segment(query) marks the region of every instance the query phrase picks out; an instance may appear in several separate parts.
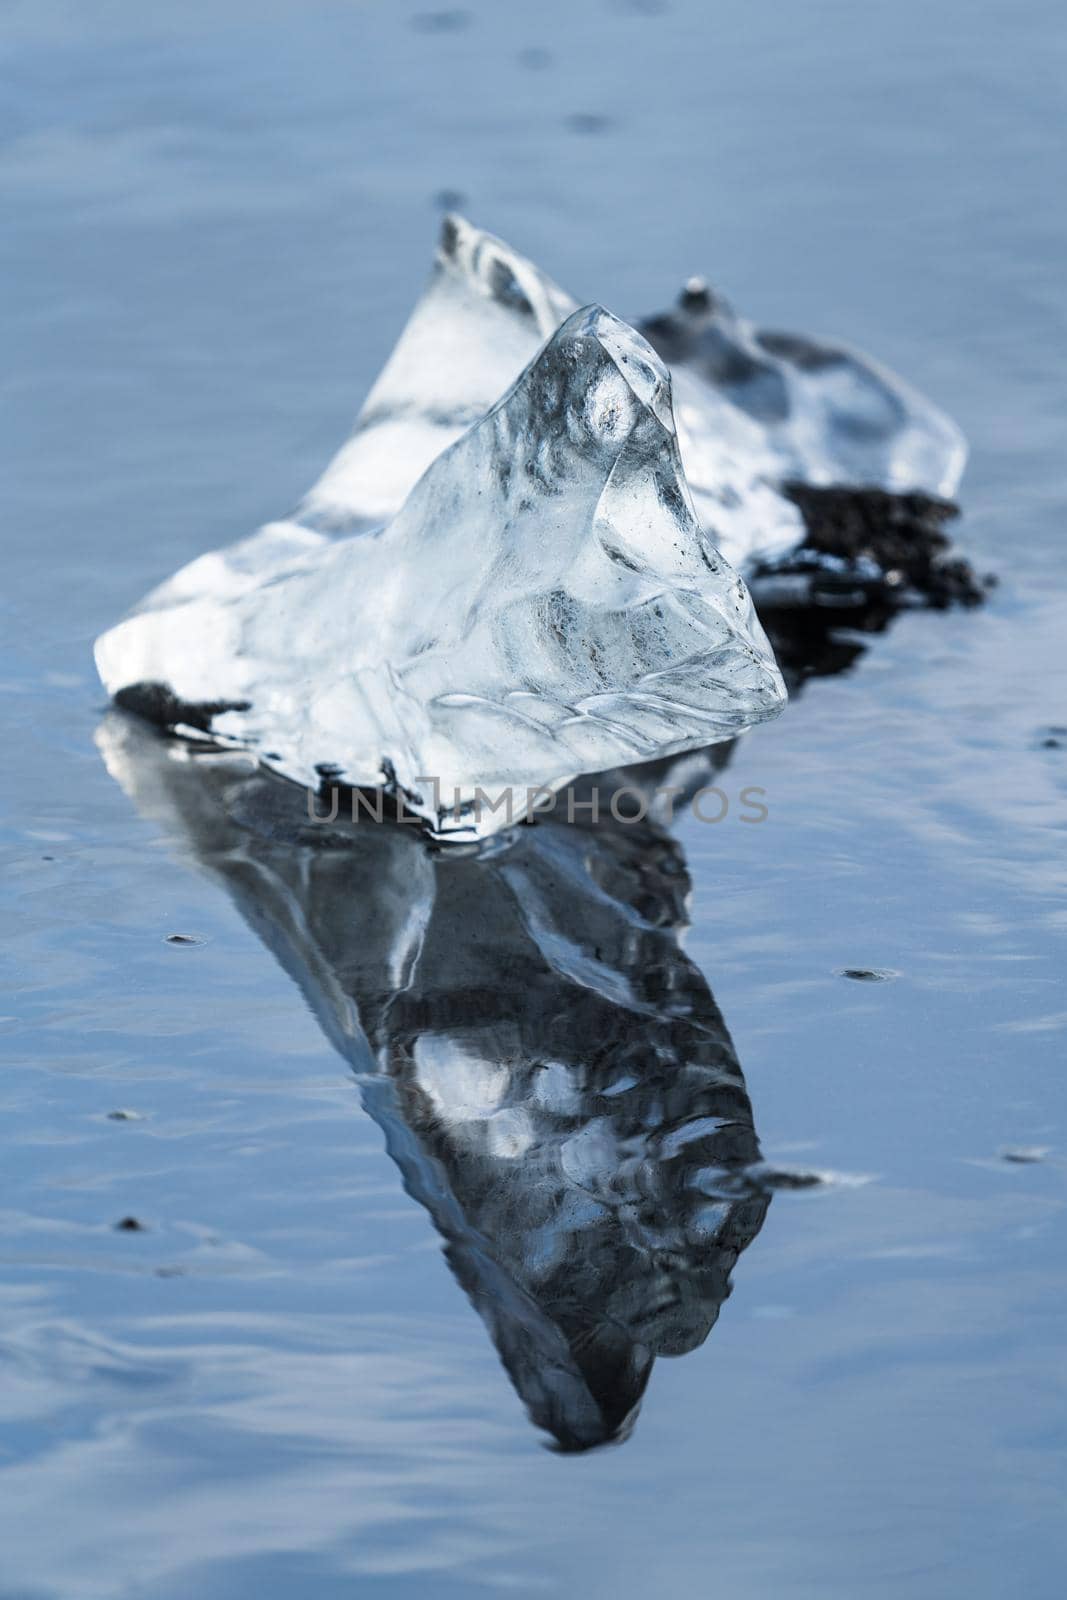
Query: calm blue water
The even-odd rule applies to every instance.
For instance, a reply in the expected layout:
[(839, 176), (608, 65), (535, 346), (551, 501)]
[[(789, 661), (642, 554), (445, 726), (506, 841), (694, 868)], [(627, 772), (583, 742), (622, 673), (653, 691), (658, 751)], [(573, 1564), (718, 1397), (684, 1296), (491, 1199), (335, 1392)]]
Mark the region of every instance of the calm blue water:
[[(1067, 715), (1063, 344), (1067, 311), (1062, 91), (1067, 16), (1048, 0), (726, 5), (717, 0), (440, 7), (379, 0), (216, 0), (170, 7), (7, 0), (0, 46), (6, 411), (0, 665), (5, 744), (0, 935), (8, 980), (0, 1012), (0, 1596), (5, 1600), (310, 1600), (515, 1592), (614, 1596), (1058, 1598), (1067, 1551), (1067, 1001), (1064, 974)], [(681, 822), (676, 837), (692, 878), (688, 934), (667, 960), (729, 1029), (767, 1161), (868, 1179), (775, 1196), (707, 1342), (655, 1365), (629, 1439), (579, 1456), (550, 1451), (440, 1245), (446, 1201), (405, 1191), (398, 1117), (332, 1045), (345, 997), (326, 1000), (230, 880), (199, 871), (194, 835), (134, 806), (100, 760), (90, 642), (157, 578), (291, 506), (335, 450), (427, 272), (442, 191), (576, 292), (635, 316), (666, 304), (685, 275), (701, 270), (760, 321), (850, 338), (899, 368), (958, 417), (972, 444), (960, 538), (1002, 584), (982, 613), (907, 616), (844, 676), (813, 683), (733, 757), (727, 789), (765, 788), (766, 824)], [(381, 913), (373, 894), (345, 894), (349, 947), (373, 952)], [(893, 982), (851, 983), (841, 967), (892, 968)]]

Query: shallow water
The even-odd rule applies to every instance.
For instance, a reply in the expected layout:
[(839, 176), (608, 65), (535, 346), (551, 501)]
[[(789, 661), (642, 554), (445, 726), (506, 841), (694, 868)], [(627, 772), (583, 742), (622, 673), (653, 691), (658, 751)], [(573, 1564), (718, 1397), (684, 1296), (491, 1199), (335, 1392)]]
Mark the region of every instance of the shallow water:
[[(715, 6), (696, 0), (519, 7), (296, 3), (83, 8), (40, 0), (6, 6), (0, 187), (15, 228), (5, 246), (7, 495), (0, 667), (6, 735), (0, 924), (10, 981), (1, 1011), (0, 1168), (0, 1595), (5, 1600), (161, 1600), (540, 1592), (926, 1597), (1059, 1596), (1065, 1555), (1067, 1137), (1064, 860), (1067, 796), (1062, 345), (1066, 318), (1061, 9), (1050, 4)], [(579, 1455), (549, 1451), (440, 1246), (448, 1193), (407, 1193), (421, 1162), (343, 1035), (344, 996), (323, 1002), (323, 980), (280, 944), (267, 900), (197, 866), (203, 837), (131, 802), (101, 760), (90, 641), (159, 576), (293, 505), (336, 447), (423, 279), (444, 189), (570, 288), (632, 315), (664, 305), (685, 275), (702, 270), (761, 322), (847, 337), (899, 368), (961, 422), (972, 444), (959, 538), (1002, 582), (982, 612), (905, 616), (843, 675), (807, 684), (779, 723), (742, 743), (719, 782), (734, 802), (746, 784), (766, 789), (766, 822), (681, 820), (674, 834), (692, 882), (685, 947), (662, 957), (713, 1034), (717, 1006), (746, 1082), (755, 1134), (770, 1166), (867, 1180), (775, 1193), (707, 1341), (656, 1363), (626, 1442)], [(340, 907), (360, 960), (382, 942), (381, 908), (372, 893)], [(861, 967), (894, 974), (881, 984), (841, 976)], [(575, 1060), (605, 1043), (574, 1033)]]

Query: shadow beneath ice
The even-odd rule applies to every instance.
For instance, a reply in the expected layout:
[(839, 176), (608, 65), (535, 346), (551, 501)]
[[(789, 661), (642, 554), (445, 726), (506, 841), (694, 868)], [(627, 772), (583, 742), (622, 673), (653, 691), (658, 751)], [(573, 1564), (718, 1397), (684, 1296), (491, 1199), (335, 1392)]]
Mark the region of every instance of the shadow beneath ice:
[[(730, 1270), (763, 1224), (774, 1179), (762, 1169), (749, 1098), (727, 1029), (703, 976), (679, 946), (690, 884), (680, 847), (654, 815), (639, 823), (565, 821), (561, 813), (507, 831), (483, 847), (431, 849), (412, 827), (309, 819), (306, 792), (255, 768), (247, 759), (182, 744), (117, 711), (108, 714), (97, 736), (109, 770), (140, 808), (224, 884), (246, 919), (303, 991), (329, 1040), (355, 1069), (366, 1108), (380, 1126), (409, 1193), (426, 1207), (443, 1239), (451, 1269), (479, 1313), (530, 1416), (564, 1451), (580, 1451), (627, 1437), (657, 1356), (691, 1352), (706, 1339), (730, 1290)], [(708, 775), (714, 752), (588, 781), (652, 792), (671, 784), (676, 808)]]

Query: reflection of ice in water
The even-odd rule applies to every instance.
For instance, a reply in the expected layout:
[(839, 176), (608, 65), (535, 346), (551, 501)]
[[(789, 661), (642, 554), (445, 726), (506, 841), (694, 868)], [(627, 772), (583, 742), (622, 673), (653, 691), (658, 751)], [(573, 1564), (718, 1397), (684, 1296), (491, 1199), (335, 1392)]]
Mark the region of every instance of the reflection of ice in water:
[[(730, 1269), (761, 1225), (767, 1206), (750, 1103), (728, 1033), (704, 979), (678, 946), (689, 882), (678, 845), (654, 823), (585, 827), (552, 820), (516, 830), (491, 853), (429, 852), (409, 830), (390, 826), (309, 824), (301, 795), (236, 756), (200, 756), (114, 713), (98, 736), (110, 770), (144, 811), (188, 843), (199, 862), (223, 880), (247, 918), (299, 984), (328, 1036), (358, 1072), (365, 1104), (381, 1125), (409, 1192), (427, 1207), (445, 1241), (450, 1266), (485, 1322), (531, 1417), (565, 1449), (581, 1449), (626, 1436), (657, 1356), (691, 1351), (706, 1338), (730, 1289)], [(656, 769), (625, 781), (664, 784), (670, 776)]]

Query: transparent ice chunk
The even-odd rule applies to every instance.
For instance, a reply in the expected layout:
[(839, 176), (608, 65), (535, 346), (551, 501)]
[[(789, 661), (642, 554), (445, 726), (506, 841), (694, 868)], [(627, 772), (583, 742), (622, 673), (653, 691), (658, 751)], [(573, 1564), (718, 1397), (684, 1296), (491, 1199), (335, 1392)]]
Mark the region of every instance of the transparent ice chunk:
[[(952, 422), (897, 378), (851, 350), (756, 329), (695, 280), (674, 312), (647, 322), (647, 334), (673, 368), (673, 421), (665, 373), (625, 326), (598, 314), (602, 367), (576, 356), (576, 303), (529, 260), (457, 216), (446, 219), (432, 279), (341, 451), (293, 518), (188, 566), (99, 644), (98, 659), (106, 685), (182, 731), (232, 740), (303, 783), (334, 775), (354, 784), (394, 783), (437, 831), (489, 831), (523, 810), (522, 789), (557, 786), (573, 773), (705, 744), (773, 713), (783, 698), (764, 638), (729, 567), (761, 577), (809, 554), (821, 573), (830, 558), (808, 550), (797, 485), (951, 494), (964, 465), (964, 442)], [(500, 820), (472, 823), (471, 810), (480, 790), (488, 807), (510, 794)], [(644, 390), (626, 379), (625, 344), (637, 368), (656, 374)]]
[(386, 528), (334, 540), (294, 523), (273, 525), (232, 550), (199, 558), (97, 643), (97, 666), (111, 694), (154, 693), (167, 710), (161, 721), (248, 748), (266, 765), (305, 785), (394, 786), (435, 832), (483, 836), (522, 816), (538, 789), (555, 790), (574, 775), (712, 744), (776, 714), (786, 699), (782, 679), (743, 583), (711, 545), (694, 511), (680, 463), (668, 374), (649, 346), (626, 325), (598, 306), (572, 313), (501, 400), (430, 465)]

